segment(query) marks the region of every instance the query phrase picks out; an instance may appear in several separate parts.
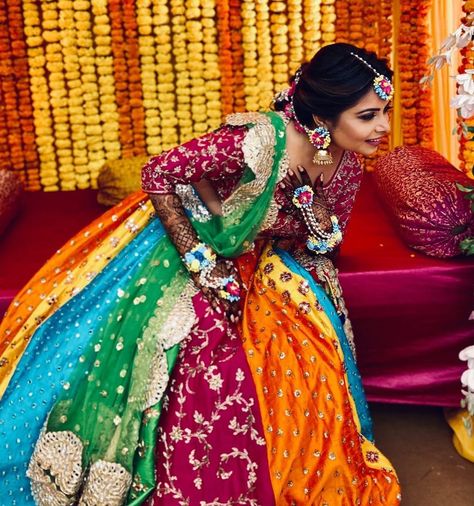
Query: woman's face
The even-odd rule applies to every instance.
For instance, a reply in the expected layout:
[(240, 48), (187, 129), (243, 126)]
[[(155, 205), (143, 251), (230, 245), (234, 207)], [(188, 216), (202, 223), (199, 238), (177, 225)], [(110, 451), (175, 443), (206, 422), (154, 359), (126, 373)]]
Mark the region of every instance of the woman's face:
[(373, 90), (370, 90), (356, 105), (344, 111), (336, 123), (327, 122), (328, 127), (331, 135), (333, 145), (344, 150), (356, 152), (366, 156), (374, 154), (382, 140), (390, 131), (390, 103), (381, 99)]

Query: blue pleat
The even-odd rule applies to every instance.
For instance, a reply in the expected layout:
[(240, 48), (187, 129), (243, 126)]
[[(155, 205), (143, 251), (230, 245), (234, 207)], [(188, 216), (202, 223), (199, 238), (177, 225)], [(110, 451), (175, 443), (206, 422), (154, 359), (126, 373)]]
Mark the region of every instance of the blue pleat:
[(34, 334), (19, 363), (0, 403), (0, 506), (34, 505), (26, 472), (35, 444), (45, 420), (63, 385), (71, 375), (78, 360), (92, 336), (105, 322), (104, 316), (110, 312), (117, 300), (117, 292), (120, 288), (126, 290), (129, 281), (142, 266), (146, 264), (148, 255), (165, 232), (159, 220), (153, 220), (78, 294), (51, 316)]

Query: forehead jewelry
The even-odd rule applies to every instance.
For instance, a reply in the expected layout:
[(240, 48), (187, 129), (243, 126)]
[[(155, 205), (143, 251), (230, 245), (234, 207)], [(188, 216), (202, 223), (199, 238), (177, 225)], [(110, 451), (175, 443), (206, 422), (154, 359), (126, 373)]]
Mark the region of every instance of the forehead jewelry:
[(350, 54), (360, 61), (370, 69), (373, 71), (376, 76), (373, 81), (373, 88), (376, 94), (383, 100), (392, 100), (394, 93), (394, 88), (392, 83), (389, 78), (380, 73), (371, 65), (364, 59), (352, 51)]

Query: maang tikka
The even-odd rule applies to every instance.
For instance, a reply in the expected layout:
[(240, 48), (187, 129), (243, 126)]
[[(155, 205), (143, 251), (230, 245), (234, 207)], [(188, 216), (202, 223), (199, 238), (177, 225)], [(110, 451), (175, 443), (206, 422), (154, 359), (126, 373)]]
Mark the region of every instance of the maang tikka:
[(333, 159), (331, 153), (327, 150), (331, 142), (330, 131), (323, 125), (318, 125), (313, 129), (311, 129), (300, 122), (296, 114), (293, 103), (293, 97), (302, 74), (301, 66), (295, 74), (295, 76), (291, 86), (280, 94), (276, 99), (285, 98), (288, 102), (284, 109), (284, 113), (286, 117), (294, 122), (295, 129), (301, 133), (306, 133), (311, 143), (316, 149), (313, 159), (313, 163), (319, 165), (328, 165), (333, 163)]

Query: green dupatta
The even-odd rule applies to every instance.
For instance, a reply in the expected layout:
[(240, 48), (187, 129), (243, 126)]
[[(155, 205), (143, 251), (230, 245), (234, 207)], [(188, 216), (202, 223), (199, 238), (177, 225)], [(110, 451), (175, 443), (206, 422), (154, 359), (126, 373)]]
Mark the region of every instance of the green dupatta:
[[(191, 299), (196, 291), (176, 250), (168, 237), (164, 236), (143, 262), (138, 272), (117, 295), (114, 307), (90, 342), (53, 408), (36, 446), (28, 471), (35, 500), (40, 504), (72, 504), (80, 499), (87, 504), (141, 504), (154, 488), (154, 451), (163, 395), (179, 351), (179, 343), (191, 330), (196, 318)], [(236, 190), (223, 204), (223, 216), (215, 216), (205, 222), (191, 220), (201, 240), (210, 245), (219, 256), (236, 257), (249, 248), (259, 231), (269, 225), (276, 215), (273, 197), (275, 185), (283, 176), (282, 169), (285, 150), (285, 123), (277, 112), (230, 115), (227, 123), (250, 125), (243, 147), (246, 166), (243, 176)]]

